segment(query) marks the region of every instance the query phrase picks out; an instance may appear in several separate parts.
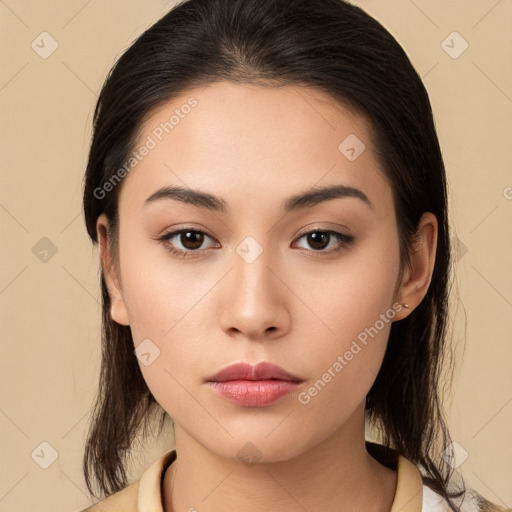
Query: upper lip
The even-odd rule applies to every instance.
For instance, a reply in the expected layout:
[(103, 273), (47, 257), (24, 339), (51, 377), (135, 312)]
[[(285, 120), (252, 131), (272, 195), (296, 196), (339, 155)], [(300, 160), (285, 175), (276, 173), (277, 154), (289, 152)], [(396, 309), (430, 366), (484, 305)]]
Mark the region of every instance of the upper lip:
[(260, 380), (275, 379), (302, 382), (302, 379), (288, 372), (279, 366), (269, 362), (261, 362), (255, 365), (243, 362), (233, 364), (229, 365), (207, 379), (209, 381), (213, 381), (222, 382), (234, 380), (250, 380), (255, 381)]

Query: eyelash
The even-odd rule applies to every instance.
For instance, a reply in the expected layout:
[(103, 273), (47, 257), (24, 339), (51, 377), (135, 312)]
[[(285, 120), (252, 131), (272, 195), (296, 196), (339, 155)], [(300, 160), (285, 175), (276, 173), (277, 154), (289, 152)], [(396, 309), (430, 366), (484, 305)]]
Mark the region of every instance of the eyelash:
[[(203, 231), (192, 228), (183, 228), (178, 230), (170, 232), (157, 239), (158, 242), (162, 244), (167, 251), (173, 255), (184, 259), (197, 257), (193, 253), (202, 251), (198, 249), (194, 250), (186, 250), (177, 249), (167, 244), (169, 240), (181, 234), (190, 232), (203, 234), (210, 238), (213, 238)], [(322, 250), (310, 250), (314, 253), (327, 254), (334, 254), (339, 252), (354, 241), (354, 236), (330, 230), (315, 229), (304, 233), (299, 236), (298, 240), (310, 234), (315, 233), (331, 234), (340, 242), (340, 246), (334, 249), (328, 251)]]

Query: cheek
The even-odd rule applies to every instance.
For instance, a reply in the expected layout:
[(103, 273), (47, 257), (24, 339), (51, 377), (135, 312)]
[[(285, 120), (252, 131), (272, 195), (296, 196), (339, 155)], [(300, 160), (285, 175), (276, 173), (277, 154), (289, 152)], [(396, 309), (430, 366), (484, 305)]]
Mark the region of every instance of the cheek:
[(164, 340), (172, 335), (176, 326), (180, 326), (181, 319), (193, 310), (194, 306), (205, 293), (198, 284), (197, 273), (191, 265), (177, 263), (167, 252), (163, 246), (141, 234), (137, 235), (134, 230), (134, 235), (126, 236), (124, 244), (121, 244), (121, 271), (123, 283), (123, 297), (128, 311), (133, 337), (136, 343), (145, 338), (152, 338)]
[(306, 423), (320, 417), (325, 423), (324, 428), (328, 431), (347, 420), (350, 415), (365, 398), (374, 382), (382, 363), (395, 311), (392, 307), (387, 307), (386, 294), (382, 294), (382, 307), (375, 307), (376, 301), (370, 306), (362, 303), (360, 308), (347, 309), (339, 314), (336, 322), (332, 324), (334, 333), (328, 335), (315, 337), (314, 351), (311, 346), (305, 348), (311, 366), (314, 370), (306, 386), (297, 397), (305, 413), (302, 417)]
[(187, 425), (192, 428), (196, 422), (202, 425), (210, 425), (211, 419), (199, 400), (196, 399), (197, 391), (192, 384), (189, 369), (194, 368), (193, 357), (190, 353), (186, 354), (186, 359), (181, 361), (179, 352), (165, 345), (159, 356), (150, 365), (146, 366), (139, 361), (139, 366), (144, 379), (152, 395), (159, 405), (180, 425)]
[(376, 239), (347, 258), (342, 266), (319, 286), (304, 285), (303, 290), (321, 321), (318, 331), (324, 334), (315, 336), (314, 352), (310, 347), (303, 347), (314, 358), (315, 374), (311, 384), (298, 399), (300, 403), (325, 416), (326, 412), (334, 418), (351, 410), (364, 399), (375, 379), (382, 363), (391, 327), (396, 311), (393, 307), (393, 292), (399, 269), (399, 256), (397, 239), (391, 234)]
[[(131, 331), (135, 347), (144, 346), (148, 348), (139, 349), (139, 353), (149, 353), (150, 363), (146, 365), (143, 357), (138, 357), (138, 363), (145, 381), (156, 401), (178, 422), (194, 417), (201, 417), (202, 411), (195, 400), (191, 399), (189, 392), (196, 393), (194, 387), (201, 376), (197, 369), (204, 367), (205, 352), (204, 347), (197, 343), (205, 313), (201, 300), (208, 291), (207, 287), (190, 286), (194, 281), (194, 276), (176, 272), (175, 266), (166, 268), (155, 262), (143, 268), (137, 264), (137, 254), (141, 255), (143, 250), (134, 248), (132, 254), (133, 260), (126, 258), (125, 300), (129, 313)], [(134, 271), (129, 273), (128, 266)]]
[[(322, 338), (332, 346), (341, 349), (361, 332), (374, 325), (381, 315), (388, 311), (388, 316), (394, 317), (392, 306), (394, 299), (393, 295), (400, 266), (398, 240), (395, 232), (391, 229), (369, 237), (343, 255), (335, 265), (327, 266), (313, 278), (303, 278), (298, 283), (297, 295), (306, 298), (305, 302), (316, 315), (308, 315), (308, 322), (313, 321), (323, 333)], [(303, 268), (303, 275), (308, 276), (307, 268)]]
[[(148, 358), (139, 358), (139, 366), (146, 382), (156, 400), (168, 411), (179, 411), (179, 415), (197, 411), (186, 390), (206, 376), (197, 371), (205, 366), (204, 345), (197, 341), (207, 339), (205, 323), (208, 313), (208, 308), (204, 300), (212, 286), (219, 278), (198, 275), (197, 267), (174, 262), (162, 246), (153, 245), (153, 242), (133, 237), (130, 242), (121, 247), (121, 270), (123, 282), (123, 294), (130, 320), (130, 328), (135, 347), (141, 347), (138, 352), (150, 353)], [(143, 364), (149, 360), (150, 364)]]

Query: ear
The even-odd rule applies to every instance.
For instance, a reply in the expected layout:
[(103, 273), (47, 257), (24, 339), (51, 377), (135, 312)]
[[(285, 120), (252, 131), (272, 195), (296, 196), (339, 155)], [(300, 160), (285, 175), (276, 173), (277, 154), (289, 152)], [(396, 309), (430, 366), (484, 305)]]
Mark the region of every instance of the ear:
[[(425, 212), (421, 217), (416, 236), (413, 242), (413, 250), (409, 252), (410, 260), (410, 265), (405, 268), (397, 295), (399, 302), (403, 308), (396, 313), (395, 320), (399, 320), (408, 316), (423, 299), (427, 292), (430, 284), (434, 267), (437, 244), (438, 228), (437, 218), (431, 212)], [(403, 306), (404, 303), (408, 305), (408, 308)]]
[(124, 302), (117, 266), (114, 261), (114, 257), (111, 250), (111, 241), (109, 238), (109, 222), (107, 216), (103, 213), (98, 218), (96, 226), (100, 255), (100, 260), (110, 299), (110, 314), (112, 319), (119, 324), (124, 325), (129, 325), (128, 313)]

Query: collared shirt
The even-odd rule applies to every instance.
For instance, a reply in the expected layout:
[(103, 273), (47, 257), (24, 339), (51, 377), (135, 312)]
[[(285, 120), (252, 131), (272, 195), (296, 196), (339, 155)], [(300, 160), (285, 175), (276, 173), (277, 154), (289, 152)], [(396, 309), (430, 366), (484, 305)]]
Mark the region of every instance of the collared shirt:
[[(374, 458), (386, 466), (397, 471), (397, 483), (393, 503), (390, 512), (450, 512), (449, 507), (444, 499), (424, 484), (421, 474), (417, 467), (407, 459), (395, 451), (375, 443), (366, 441), (367, 450)], [(171, 450), (162, 456), (146, 469), (138, 481), (81, 512), (94, 512), (98, 510), (105, 512), (164, 512), (162, 486), (165, 472), (169, 465), (176, 460), (176, 450)], [(462, 504), (461, 511), (466, 512), (475, 512), (482, 510), (476, 497), (469, 495)]]

